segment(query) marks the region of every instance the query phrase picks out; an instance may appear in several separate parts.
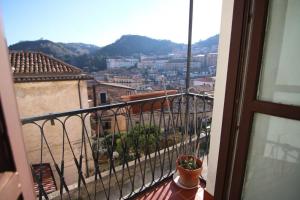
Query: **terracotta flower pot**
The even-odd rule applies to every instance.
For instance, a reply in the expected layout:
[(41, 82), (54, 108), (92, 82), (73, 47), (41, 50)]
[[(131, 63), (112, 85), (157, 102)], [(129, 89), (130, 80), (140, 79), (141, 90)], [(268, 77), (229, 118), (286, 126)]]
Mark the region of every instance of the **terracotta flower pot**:
[[(134, 114), (137, 114), (141, 112), (141, 111), (144, 112), (151, 111), (151, 109), (156, 110), (161, 108), (162, 107), (167, 107), (169, 103), (170, 102), (164, 99), (160, 99), (162, 100), (157, 100), (153, 103), (152, 101), (147, 102), (143, 104), (136, 104), (131, 106), (133, 115)], [(123, 101), (128, 101), (141, 100), (145, 99), (158, 97), (165, 96), (165, 91), (154, 91), (156, 92), (143, 93), (134, 95), (122, 96), (121, 97)], [(176, 94), (177, 92), (177, 90), (167, 90), (167, 94), (170, 95)]]
[[(183, 156), (179, 156), (176, 161), (176, 167), (179, 174), (179, 180), (180, 184), (186, 187), (191, 188), (197, 186), (199, 183), (199, 177), (201, 173), (202, 169), (202, 161), (194, 156), (188, 155), (181, 155)], [(195, 159), (198, 166), (200, 166), (200, 168), (194, 170), (186, 169), (181, 166), (180, 165), (180, 161), (184, 159), (190, 159), (188, 158), (193, 158)]]

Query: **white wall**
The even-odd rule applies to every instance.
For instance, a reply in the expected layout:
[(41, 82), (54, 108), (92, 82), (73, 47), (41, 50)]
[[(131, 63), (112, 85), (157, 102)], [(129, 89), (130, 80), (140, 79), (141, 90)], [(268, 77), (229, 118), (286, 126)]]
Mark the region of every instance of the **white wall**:
[(225, 91), (227, 72), (228, 65), (229, 51), (231, 31), (231, 27), (233, 10), (233, 0), (223, 0), (221, 22), (221, 27), (219, 43), (219, 53), (217, 65), (217, 69), (215, 91), (215, 96), (212, 120), (211, 138), (209, 154), (208, 170), (207, 183), (207, 191), (213, 195), (214, 193), (216, 176), (218, 159), (220, 140), (221, 131), (223, 114), (224, 105)]

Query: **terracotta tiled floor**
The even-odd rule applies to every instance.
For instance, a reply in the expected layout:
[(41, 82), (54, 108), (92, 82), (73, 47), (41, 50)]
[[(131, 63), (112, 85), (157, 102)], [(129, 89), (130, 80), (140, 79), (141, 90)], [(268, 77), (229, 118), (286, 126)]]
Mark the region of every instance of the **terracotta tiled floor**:
[[(149, 190), (142, 193), (137, 198), (136, 196), (135, 200), (203, 200), (203, 195), (204, 192), (202, 187), (205, 185), (200, 186), (197, 188), (189, 190), (183, 189), (179, 187), (174, 183), (172, 178), (168, 179), (168, 180), (164, 181), (155, 187)], [(207, 177), (207, 157), (205, 157), (203, 161), (203, 167), (201, 175), (205, 180)]]
[(203, 198), (204, 192), (203, 188), (199, 185), (199, 187), (194, 189), (187, 190), (179, 187), (173, 182), (173, 179), (168, 179), (149, 191), (143, 193), (134, 200), (202, 200)]

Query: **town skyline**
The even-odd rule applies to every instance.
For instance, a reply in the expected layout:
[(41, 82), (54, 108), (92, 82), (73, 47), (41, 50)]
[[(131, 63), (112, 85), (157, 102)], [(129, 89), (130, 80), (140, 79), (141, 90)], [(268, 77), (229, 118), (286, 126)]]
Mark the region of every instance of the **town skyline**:
[[(179, 44), (187, 45), (187, 43), (184, 43), (176, 42), (167, 38), (155, 38), (150, 36), (142, 35), (132, 34), (128, 33), (130, 34), (123, 34), (118, 38), (117, 38), (113, 41), (110, 43), (105, 44), (101, 46), (100, 46), (96, 44), (90, 43), (86, 43), (79, 41), (74, 42), (70, 41), (71, 42), (62, 41), (58, 41), (52, 40), (48, 38), (44, 37), (40, 37), (36, 39), (31, 39), (33, 40), (28, 39), (20, 40), (14, 43), (8, 43), (8, 40), (7, 43), (8, 46), (17, 44), (23, 42), (31, 42), (45, 40), (57, 43), (63, 43), (68, 44), (68, 43), (72, 44), (72, 43), (76, 44), (76, 43), (80, 44), (93, 45), (101, 48), (109, 45), (114, 43), (120, 39), (124, 36), (137, 36), (146, 37), (151, 39), (164, 41), (164, 40)], [(192, 45), (193, 44), (197, 43), (201, 41), (204, 41), (216, 35), (219, 35), (219, 32), (216, 33), (211, 35), (210, 35), (206, 38), (201, 38), (201, 39), (197, 41), (193, 41)]]

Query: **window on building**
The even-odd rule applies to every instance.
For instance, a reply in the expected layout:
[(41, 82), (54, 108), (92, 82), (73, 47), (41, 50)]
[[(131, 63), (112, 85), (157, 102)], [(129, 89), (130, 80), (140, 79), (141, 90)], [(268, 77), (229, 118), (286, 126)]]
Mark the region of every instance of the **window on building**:
[(111, 121), (105, 121), (103, 124), (103, 130), (110, 130), (112, 126), (111, 125)]
[(34, 186), (36, 194), (39, 194), (38, 180), (40, 180), (46, 193), (50, 193), (56, 191), (57, 189), (57, 188), (54, 176), (51, 168), (50, 163), (42, 163), (40, 164), (33, 164), (32, 167), (33, 170), (32, 171), (34, 179)]
[(107, 94), (105, 93), (100, 93), (100, 104), (104, 104), (107, 103)]

